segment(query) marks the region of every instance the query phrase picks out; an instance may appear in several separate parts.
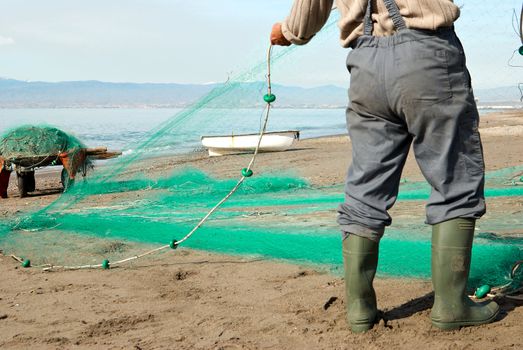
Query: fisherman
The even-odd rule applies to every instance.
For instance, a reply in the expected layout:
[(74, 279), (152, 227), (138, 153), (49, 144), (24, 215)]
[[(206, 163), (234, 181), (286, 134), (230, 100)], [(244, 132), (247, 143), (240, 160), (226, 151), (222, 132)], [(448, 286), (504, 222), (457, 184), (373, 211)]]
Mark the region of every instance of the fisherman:
[(5, 161), (0, 155), (0, 198), (7, 198), (7, 193), (9, 182), (11, 171), (6, 168), (8, 167), (5, 167)]
[[(347, 318), (353, 332), (366, 332), (379, 320), (373, 281), (377, 268), (379, 242), (391, 220), (388, 211), (396, 201), (401, 173), (411, 145), (422, 172), (432, 189), (426, 208), (426, 223), (432, 225), (432, 279), (434, 291), (434, 303), (431, 313), (432, 325), (444, 330), (489, 323), (498, 315), (499, 307), (495, 302), (475, 303), (465, 294), (470, 267), (475, 221), (485, 213), (484, 188), (484, 162), (478, 126), (479, 117), (462, 46), (454, 31), (453, 24), (460, 14), (459, 8), (450, 0), (335, 0), (340, 16), (341, 46), (352, 49), (347, 57), (347, 67), (350, 74), (349, 106), (347, 110), (347, 123), (352, 146), (352, 163), (348, 171), (345, 187), (345, 202), (338, 207), (338, 222), (343, 233), (343, 250), (345, 274)], [(291, 13), (282, 23), (277, 23), (272, 27), (271, 44), (283, 46), (307, 44), (326, 22), (331, 11), (333, 0), (295, 0)]]

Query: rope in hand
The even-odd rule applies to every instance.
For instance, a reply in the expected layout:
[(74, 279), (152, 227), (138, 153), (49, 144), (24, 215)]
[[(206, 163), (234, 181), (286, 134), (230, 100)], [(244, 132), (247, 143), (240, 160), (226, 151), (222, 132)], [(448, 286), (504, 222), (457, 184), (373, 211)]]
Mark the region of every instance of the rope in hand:
[[(172, 240), (170, 243), (134, 256), (112, 262), (106, 259), (101, 264), (95, 264), (72, 266), (67, 266), (47, 264), (35, 266), (36, 267), (42, 268), (46, 271), (55, 270), (68, 270), (91, 269), (95, 269), (99, 268), (108, 269), (112, 266), (117, 266), (158, 252), (167, 249), (175, 249), (191, 237), (209, 218), (215, 212), (236, 192), (247, 178), (253, 175), (253, 167), (258, 154), (262, 139), (266, 131), (267, 126), (272, 103), (277, 99), (272, 93), (271, 78), (271, 65), (272, 45), (270, 45), (267, 54), (267, 93), (263, 98), (266, 104), (263, 122), (261, 127), (257, 144), (252, 157), (246, 168), (241, 169), (241, 176), (236, 184), (225, 197), (221, 200), (194, 226), (192, 230), (179, 240)], [(11, 255), (11, 257), (20, 262), (22, 266), (27, 268), (32, 266), (30, 260)]]

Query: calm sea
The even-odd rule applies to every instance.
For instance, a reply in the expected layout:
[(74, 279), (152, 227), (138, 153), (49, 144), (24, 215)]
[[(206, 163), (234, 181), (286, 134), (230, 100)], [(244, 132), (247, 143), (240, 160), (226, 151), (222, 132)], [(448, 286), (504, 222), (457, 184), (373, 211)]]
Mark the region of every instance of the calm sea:
[[(186, 115), (186, 111), (175, 109), (0, 109), (0, 134), (8, 129), (25, 124), (43, 124), (52, 125), (75, 135), (89, 147), (106, 146), (111, 149), (116, 149), (131, 153), (153, 134), (159, 130), (161, 135), (150, 150), (159, 153), (185, 152), (199, 147), (201, 135), (214, 135), (258, 132), (263, 111), (259, 109), (207, 109)], [(281, 109), (273, 108), (269, 120), (269, 131), (284, 130), (299, 130), (302, 138), (309, 138), (346, 133), (345, 109)]]

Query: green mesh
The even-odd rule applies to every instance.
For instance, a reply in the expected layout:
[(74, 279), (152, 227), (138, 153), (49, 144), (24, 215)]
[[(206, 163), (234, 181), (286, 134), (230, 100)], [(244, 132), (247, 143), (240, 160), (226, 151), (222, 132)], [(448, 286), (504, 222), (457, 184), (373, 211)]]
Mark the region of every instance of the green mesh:
[[(213, 205), (227, 193), (236, 181), (215, 179), (196, 169), (185, 169), (165, 178), (151, 179), (134, 179), (96, 183), (82, 182), (70, 193), (60, 198), (70, 206), (59, 206), (60, 210), (50, 208), (21, 218), (7, 226), (0, 227), (0, 245), (8, 252), (20, 252), (31, 257), (34, 262), (61, 264), (96, 263), (107, 257), (113, 260), (130, 254), (131, 250), (101, 254), (97, 244), (91, 252), (88, 247), (97, 239), (113, 244), (165, 244), (171, 240), (183, 237)], [(316, 188), (297, 177), (265, 174), (252, 178), (192, 238), (185, 243), (185, 247), (238, 255), (259, 256), (302, 264), (321, 266), (335, 272), (341, 271), (340, 235), (334, 219), (333, 210), (342, 199), (341, 187)], [(379, 271), (380, 275), (426, 278), (430, 277), (430, 227), (424, 225), (421, 218), (417, 221), (401, 218), (396, 220), (382, 241)], [(478, 221), (480, 231), (474, 248), (471, 282), (474, 286), (481, 283), (500, 284), (507, 282), (508, 272), (515, 261), (523, 258), (523, 240), (515, 235), (505, 238), (489, 231), (483, 231), (483, 221)], [(484, 223), (500, 229), (504, 223), (511, 227), (521, 227), (522, 218), (502, 215)], [(125, 199), (119, 197), (98, 205), (95, 199), (121, 192), (129, 196)], [(68, 249), (75, 243), (79, 252)], [(87, 240), (90, 245), (80, 245), (81, 240)], [(415, 186), (413, 182), (408, 190), (411, 194)], [(426, 194), (422, 189), (417, 198)]]
[[(0, 245), (9, 251), (23, 249), (25, 255), (29, 254), (33, 261), (59, 263), (78, 263), (79, 256), (83, 256), (81, 263), (96, 263), (107, 257), (115, 259), (129, 255), (129, 250), (121, 253), (90, 251), (83, 245), (72, 251), (69, 239), (77, 244), (83, 239), (100, 239), (110, 242), (132, 242), (162, 245), (173, 239), (179, 239), (195, 225), (197, 220), (208, 208), (207, 203), (200, 203), (195, 199), (179, 200), (183, 196), (175, 195), (179, 203), (169, 198), (148, 197), (137, 202), (129, 201), (126, 206), (121, 203), (112, 207), (95, 207), (78, 212), (74, 210), (64, 213), (31, 218), (35, 221), (24, 229), (47, 227), (45, 232), (26, 232), (3, 227), (4, 235), (0, 234)], [(300, 220), (300, 215), (290, 215), (284, 210), (278, 210), (279, 222), (246, 216), (254, 212), (242, 206), (232, 211), (228, 209), (221, 212), (182, 246), (186, 247), (229, 254), (284, 260), (296, 263), (321, 266), (335, 272), (341, 272), (341, 236), (334, 224), (319, 225), (312, 220)], [(404, 225), (404, 230), (389, 229), (380, 247), (379, 275), (425, 278), (430, 277), (430, 228), (421, 224), (415, 225)], [(505, 240), (495, 235), (484, 234), (479, 236), (474, 247), (471, 280), (472, 285), (488, 283), (494, 285), (506, 283), (510, 266), (517, 260), (523, 259), (522, 239)], [(247, 192), (237, 197), (250, 196)], [(272, 209), (264, 207), (265, 214)]]
[(69, 135), (61, 130), (50, 126), (36, 126), (26, 125), (9, 130), (0, 137), (0, 155), (6, 159), (13, 159), (29, 157), (44, 157), (57, 155), (62, 152), (80, 149), (85, 147), (76, 137)]

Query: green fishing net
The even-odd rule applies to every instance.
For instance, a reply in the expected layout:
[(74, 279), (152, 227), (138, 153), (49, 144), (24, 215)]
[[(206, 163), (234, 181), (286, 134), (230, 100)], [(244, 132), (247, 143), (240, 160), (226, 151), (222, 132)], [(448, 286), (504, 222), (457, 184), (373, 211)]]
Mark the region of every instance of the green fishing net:
[[(235, 185), (242, 167), (248, 164), (249, 157), (241, 157), (235, 176), (212, 175), (200, 169), (189, 160), (173, 161), (165, 166), (171, 171), (155, 172), (154, 155), (167, 146), (177, 143), (189, 143), (198, 139), (202, 128), (227, 123), (232, 111), (257, 99), (262, 107), (266, 84), (251, 82), (264, 81), (267, 73), (265, 60), (261, 60), (248, 68), (230, 76), (226, 83), (219, 84), (207, 94), (163, 123), (153, 128), (143, 139), (129, 147), (133, 152), (108, 162), (47, 206), (0, 223), (0, 247), (6, 253), (30, 258), (34, 264), (65, 264), (70, 265), (99, 264), (103, 259), (116, 260), (135, 255), (140, 252), (184, 237)], [(341, 234), (335, 220), (337, 205), (343, 201), (343, 185), (315, 186), (292, 172), (292, 164), (283, 163), (280, 167), (259, 172), (256, 163), (254, 177), (247, 179), (242, 186), (180, 249), (190, 248), (236, 255), (259, 257), (315, 266), (337, 273), (341, 271)], [(516, 209), (498, 212), (487, 220), (479, 222), (472, 263), (471, 284), (502, 284), (508, 281), (508, 273), (514, 261), (523, 259), (523, 215)], [(387, 231), (380, 248), (379, 275), (424, 278), (430, 277), (430, 228), (423, 223), (423, 209), (412, 213), (405, 209)], [(523, 195), (523, 187), (516, 181), (523, 172), (523, 165), (487, 173), (486, 196), (492, 201), (519, 200)], [(397, 206), (422, 208), (431, 191), (426, 182), (406, 180), (401, 183)], [(292, 66), (292, 55), (297, 49), (292, 47), (275, 51), (272, 57), (273, 73), (276, 77), (280, 66)], [(245, 111), (245, 124), (251, 123), (254, 132), (260, 123), (261, 109)], [(315, 41), (321, 43), (320, 37), (335, 32), (337, 19), (334, 15)], [(221, 159), (209, 160), (211, 167)], [(278, 118), (276, 106), (271, 117)]]
[[(83, 182), (48, 207), (0, 227), (0, 245), (5, 251), (22, 253), (36, 263), (95, 264), (106, 258), (114, 260), (133, 255), (141, 244), (143, 249), (181, 239), (230, 189), (236, 180), (214, 178), (197, 169), (186, 168), (175, 171), (172, 175), (155, 179), (145, 179), (141, 176), (98, 183)], [(266, 173), (250, 179), (183, 247), (230, 254), (283, 260), (295, 263), (313, 265), (337, 273), (341, 273), (341, 235), (335, 222), (335, 208), (343, 199), (341, 186), (317, 187), (296, 176)], [(424, 225), (422, 217), (397, 218), (387, 231), (380, 248), (380, 275), (425, 278), (430, 277), (430, 227)], [(523, 240), (516, 234), (503, 236), (487, 228), (506, 229), (521, 227), (521, 216), (505, 214), (493, 220), (481, 221), (473, 252), (473, 260), (470, 283), (476, 285), (483, 283), (498, 285), (508, 282), (508, 272), (515, 261), (523, 259)], [(408, 190), (410, 199), (400, 199), (399, 205), (408, 202), (423, 204), (421, 200), (411, 198), (424, 198), (424, 190)], [(489, 197), (494, 200), (501, 197)]]

